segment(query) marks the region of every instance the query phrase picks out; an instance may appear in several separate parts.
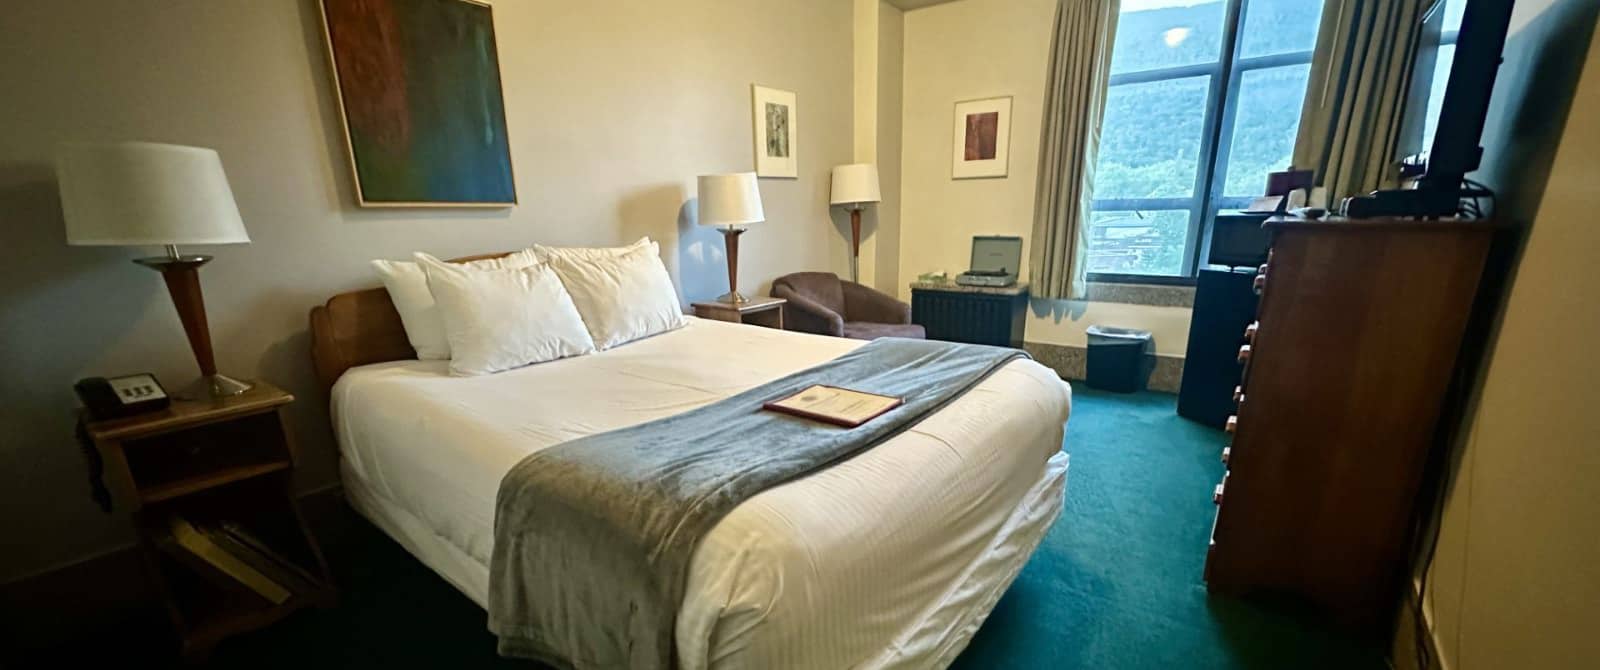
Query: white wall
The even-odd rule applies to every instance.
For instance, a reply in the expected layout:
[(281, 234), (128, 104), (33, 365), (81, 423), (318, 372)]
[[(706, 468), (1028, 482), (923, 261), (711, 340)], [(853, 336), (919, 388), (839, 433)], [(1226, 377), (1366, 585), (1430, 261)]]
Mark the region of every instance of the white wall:
[[(882, 202), (863, 208), (859, 272), (859, 282), (890, 293), (897, 293), (899, 253), (901, 105), (904, 12), (881, 0), (854, 0), (854, 99), (853, 162), (876, 164), (879, 170)], [(841, 228), (841, 235), (849, 235), (848, 228)], [(841, 220), (847, 220), (847, 214), (841, 213)]]
[[(1031, 239), (1042, 106), (1056, 0), (962, 0), (905, 13), (901, 231), (898, 291), (909, 297), (907, 285), (922, 273), (942, 270), (954, 274), (968, 269), (971, 236), (987, 234), (1022, 235), (1026, 260)], [(1148, 329), (1154, 332), (1158, 353), (1182, 356), (1186, 350), (1190, 310), (1127, 304), (1035, 301), (1025, 334), (1028, 341), (1084, 347), (1086, 327), (1095, 323)], [(957, 100), (1014, 95), (1010, 145), (1009, 177), (1002, 179), (952, 180), (951, 173), (953, 107)]]
[(873, 280), (877, 289), (892, 294), (898, 293), (899, 280), (902, 196), (902, 150), (903, 132), (904, 12), (886, 3), (879, 3), (878, 37), (877, 156), (884, 201), (873, 213), (873, 241), (876, 258)]
[(846, 242), (827, 206), (829, 168), (851, 160), (852, 0), (710, 0), (495, 3), (507, 116), (520, 205), (510, 210), (356, 210), (314, 0), (122, 0), (8, 3), (0, 27), (0, 91), (5, 91), (0, 132), (0, 208), (7, 250), (0, 291), (0, 347), (6, 362), (0, 397), (0, 582), (128, 542), (125, 519), (101, 515), (90, 503), (80, 457), (71, 437), (74, 379), (147, 370), (174, 386), (198, 374), (158, 276), (127, 261), (150, 250), (65, 247), (51, 159), (54, 145), (65, 140), (145, 139), (219, 149), (253, 243), (207, 250), (218, 258), (202, 272), (219, 365), (227, 373), (270, 380), (296, 393), (291, 425), (308, 458), (300, 482), (307, 489), (335, 482), (324, 394), (312, 378), (306, 311), (337, 292), (376, 284), (365, 261), (423, 250), (446, 256), (551, 244), (614, 244), (649, 235), (663, 241), (665, 260), (688, 300), (726, 291), (720, 236), (679, 216), (699, 174), (752, 169), (750, 84), (790, 89), (798, 94), (800, 179), (761, 181), (768, 221), (743, 237), (742, 285), (761, 294), (772, 277), (795, 270), (846, 270)]
[[(1593, 346), (1600, 338), (1600, 281), (1593, 271), (1600, 254), (1600, 230), (1593, 215), (1600, 207), (1600, 127), (1600, 40), (1589, 38), (1587, 56), (1564, 127), (1560, 134), (1526, 242), (1500, 322), (1452, 488), (1445, 505), (1425, 606), (1444, 666), (1456, 670), (1593, 668), (1600, 657), (1600, 440), (1600, 414), (1594, 410), (1600, 395), (1600, 363)], [(1508, 48), (1508, 64), (1530, 75), (1548, 76), (1558, 65), (1549, 54), (1519, 65), (1529, 30), (1541, 31), (1531, 53), (1544, 53), (1552, 36), (1572, 31), (1578, 43), (1594, 31), (1594, 5), (1574, 16), (1566, 11), (1579, 3), (1536, 0), (1519, 4)], [(1555, 104), (1551, 88), (1533, 88), (1525, 104), (1541, 110)], [(1542, 129), (1508, 121), (1505, 131), (1524, 141)], [(1537, 170), (1536, 166), (1521, 162), (1510, 171)]]

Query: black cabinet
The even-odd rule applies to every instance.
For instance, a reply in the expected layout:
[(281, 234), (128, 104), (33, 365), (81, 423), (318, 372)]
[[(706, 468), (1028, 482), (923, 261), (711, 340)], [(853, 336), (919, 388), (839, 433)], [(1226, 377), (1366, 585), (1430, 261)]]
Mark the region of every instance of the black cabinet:
[(993, 289), (917, 283), (912, 285), (912, 321), (925, 327), (928, 339), (1023, 348), (1028, 295), (1026, 284)]
[(1257, 275), (1252, 267), (1249, 271), (1201, 270), (1198, 277), (1177, 409), (1177, 414), (1221, 429), (1234, 411), (1233, 393), (1240, 380), (1242, 365), (1237, 361), (1245, 329), (1255, 318), (1258, 299), (1251, 284)]

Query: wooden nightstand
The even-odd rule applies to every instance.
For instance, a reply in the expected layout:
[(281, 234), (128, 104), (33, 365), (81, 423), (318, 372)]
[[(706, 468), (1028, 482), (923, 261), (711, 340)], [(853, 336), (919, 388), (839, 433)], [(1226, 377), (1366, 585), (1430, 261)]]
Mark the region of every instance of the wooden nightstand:
[[(147, 567), (178, 633), (185, 661), (202, 661), (222, 638), (267, 625), (306, 605), (331, 605), (337, 596), (322, 552), (307, 527), (289, 487), (296, 454), (281, 412), (294, 396), (261, 382), (239, 396), (213, 401), (174, 401), (169, 409), (140, 416), (84, 424), (84, 432), (104, 461), (104, 477), (118, 503), (131, 510)], [(251, 570), (282, 588), (252, 587), (234, 576)], [(201, 556), (217, 548), (250, 567), (242, 572), (225, 557), (214, 561)], [(194, 532), (175, 525), (174, 519), (183, 519)]]
[(786, 298), (752, 298), (743, 303), (733, 304), (717, 301), (693, 302), (694, 314), (698, 317), (761, 326), (783, 330), (783, 306), (787, 303)]

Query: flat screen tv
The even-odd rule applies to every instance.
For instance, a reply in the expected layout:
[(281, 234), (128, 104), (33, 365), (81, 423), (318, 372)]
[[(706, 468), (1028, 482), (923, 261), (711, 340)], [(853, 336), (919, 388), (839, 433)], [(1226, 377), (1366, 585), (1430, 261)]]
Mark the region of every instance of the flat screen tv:
[(1377, 192), (1359, 204), (1358, 212), (1345, 211), (1351, 215), (1449, 216), (1458, 212), (1466, 175), (1479, 167), (1483, 153), (1480, 141), (1510, 21), (1513, 0), (1433, 0), (1421, 16), (1418, 40), (1396, 153), (1400, 157), (1402, 177), (1411, 181), (1413, 189)]
[(1405, 163), (1421, 167), (1423, 177), (1458, 178), (1478, 168), (1482, 151), (1479, 143), (1509, 24), (1513, 0), (1435, 0), (1423, 16), (1402, 134), (1401, 155), (1408, 157)]

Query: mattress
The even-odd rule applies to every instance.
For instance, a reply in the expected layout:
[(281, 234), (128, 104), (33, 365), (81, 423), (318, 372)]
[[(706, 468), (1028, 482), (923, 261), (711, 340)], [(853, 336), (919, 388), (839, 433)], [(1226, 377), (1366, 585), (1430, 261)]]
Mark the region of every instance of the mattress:
[[(762, 668), (928, 667), (946, 664), (960, 651), (1061, 511), (1067, 460), (1060, 451), (1071, 391), (1053, 372), (1030, 360), (1016, 360), (913, 428), (845, 462), (759, 494), (733, 510), (704, 537), (695, 552), (675, 635), (683, 668)], [(503, 474), (528, 454), (575, 438), (658, 419), (702, 406), (839, 356), (862, 342), (691, 318), (684, 328), (602, 352), (480, 377), (449, 377), (445, 361), (400, 361), (352, 368), (334, 385), (332, 409), (347, 494), (356, 508), (480, 606), (486, 602), (496, 494)]]

